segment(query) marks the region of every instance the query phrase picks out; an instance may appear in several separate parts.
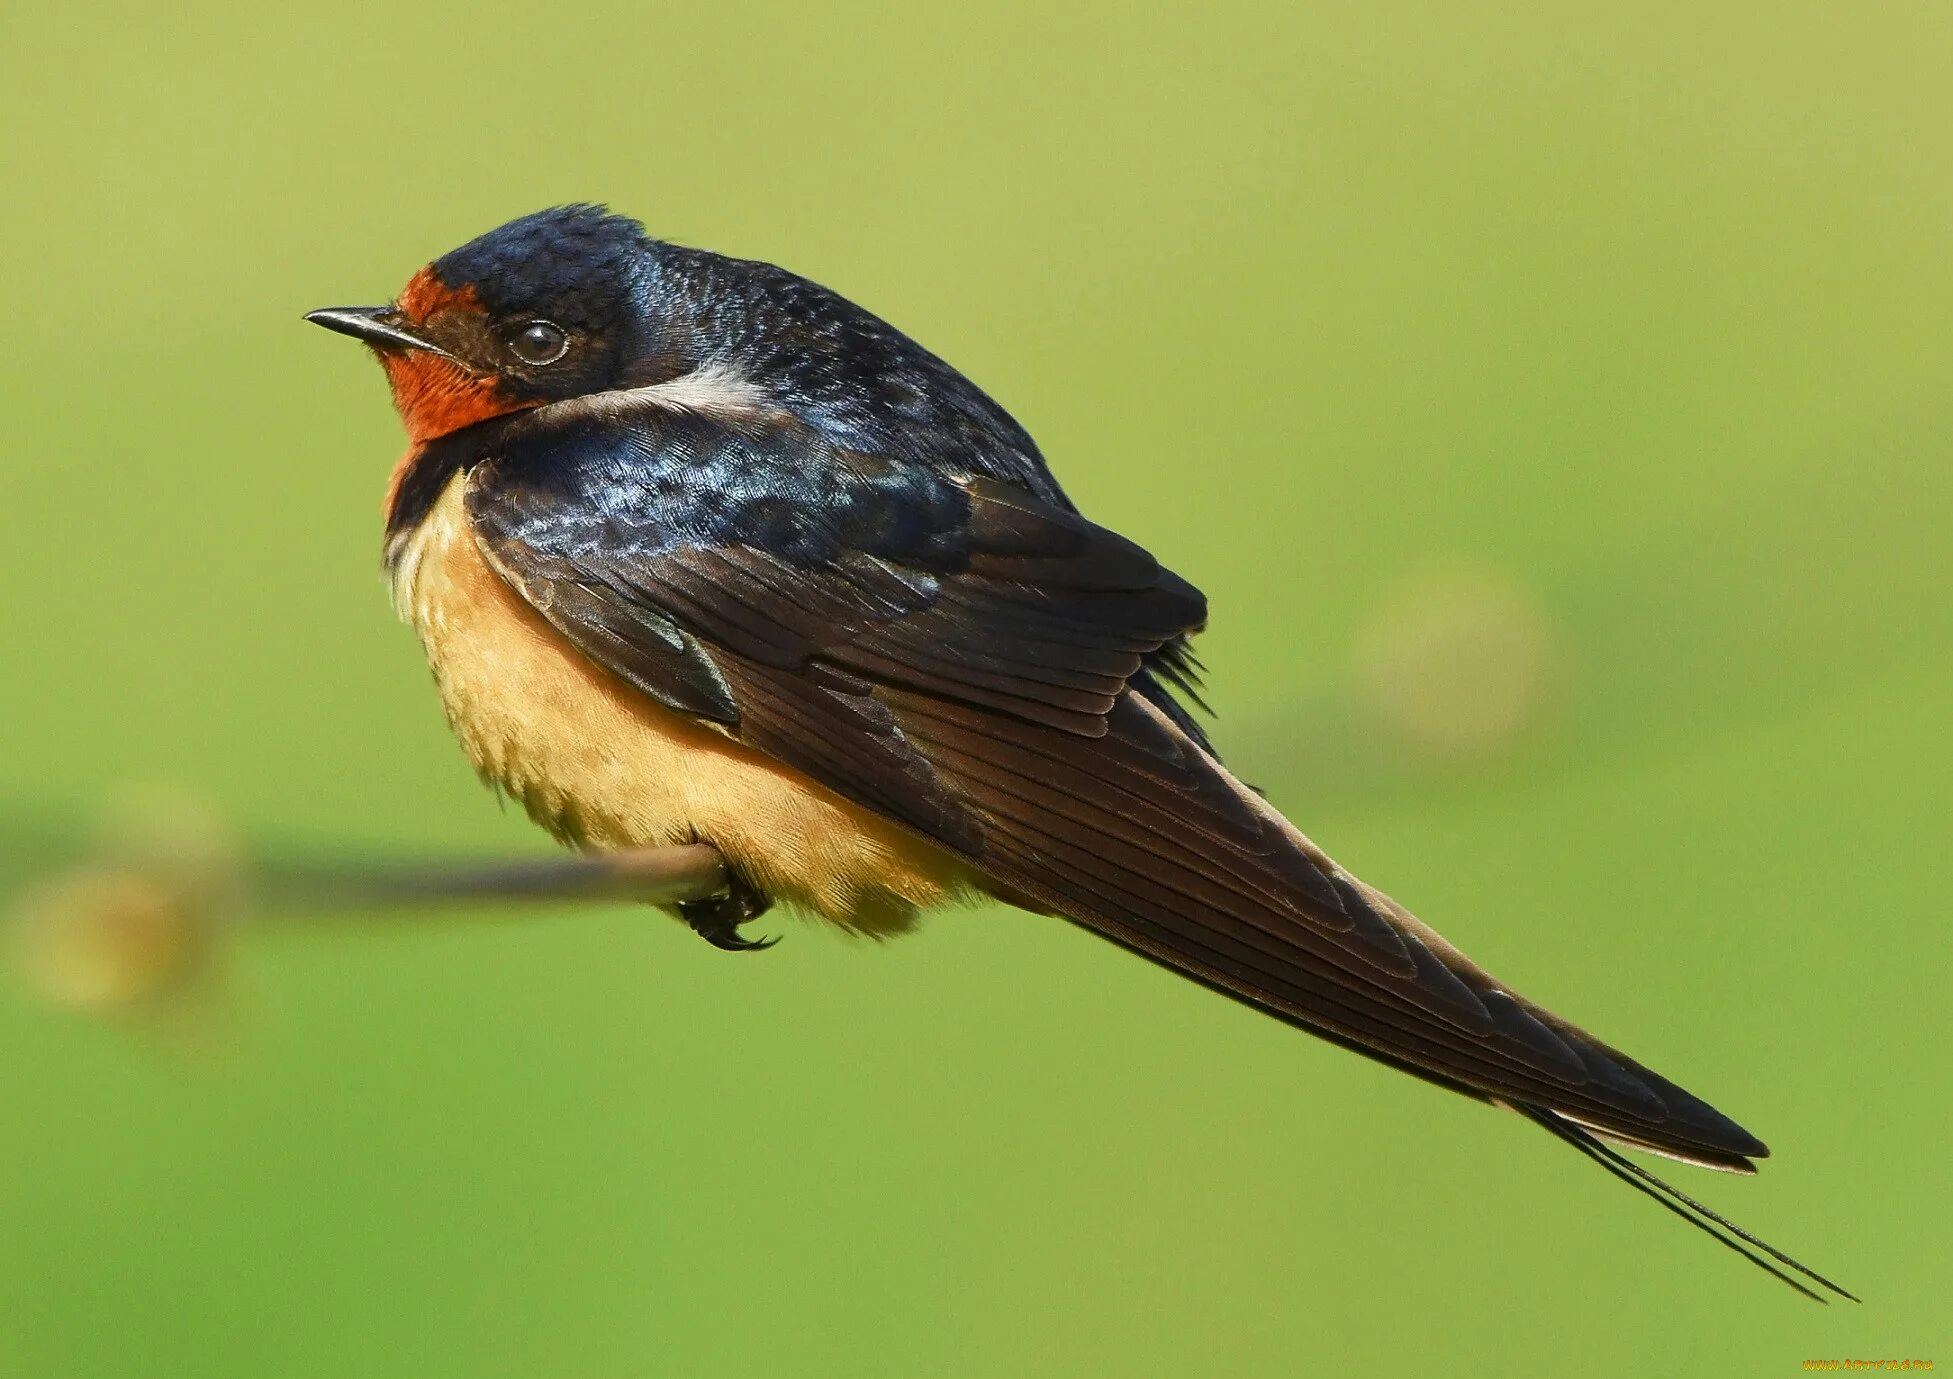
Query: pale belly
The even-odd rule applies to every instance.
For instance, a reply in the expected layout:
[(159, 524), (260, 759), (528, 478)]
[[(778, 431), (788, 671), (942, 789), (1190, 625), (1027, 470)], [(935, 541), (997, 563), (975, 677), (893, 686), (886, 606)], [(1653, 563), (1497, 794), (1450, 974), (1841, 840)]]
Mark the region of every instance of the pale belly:
[(962, 863), (706, 725), (661, 706), (583, 657), (486, 563), (470, 531), (461, 499), (465, 478), (457, 475), (395, 566), (395, 604), (421, 637), (451, 726), (477, 770), (559, 838), (578, 847), (602, 851), (705, 840), (766, 893), (855, 931), (887, 934), (910, 926), (918, 910), (944, 901), (967, 880)]

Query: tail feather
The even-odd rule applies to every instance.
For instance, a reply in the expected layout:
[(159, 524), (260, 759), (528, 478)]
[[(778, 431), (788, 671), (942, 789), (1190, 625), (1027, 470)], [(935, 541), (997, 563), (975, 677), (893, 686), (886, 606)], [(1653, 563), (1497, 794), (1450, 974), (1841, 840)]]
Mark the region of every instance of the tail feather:
[(1598, 1038), (1511, 991), (1386, 894), (1353, 878), (1146, 699), (1128, 695), (1115, 703), (1098, 738), (1003, 717), (979, 707), (892, 686), (876, 691), (908, 742), (955, 791), (980, 824), (983, 845), (968, 857), (992, 890), (1077, 923), (1102, 937), (1301, 1028), (1465, 1095), (1519, 1109), (1553, 1134), (1782, 1281), (1818, 1297), (1800, 1278), (1850, 1296), (1618, 1155), (1599, 1136), (1727, 1172), (1748, 1173), (1768, 1147), (1730, 1117)]
[(1505, 1102), (1510, 1107), (1694, 1227), (1805, 1296), (1823, 1304), (1830, 1300), (1792, 1275), (1798, 1275), (1837, 1296), (1858, 1303), (1856, 1295), (1729, 1220), (1601, 1142), (1591, 1131), (1546, 1108), (1521, 1102)]

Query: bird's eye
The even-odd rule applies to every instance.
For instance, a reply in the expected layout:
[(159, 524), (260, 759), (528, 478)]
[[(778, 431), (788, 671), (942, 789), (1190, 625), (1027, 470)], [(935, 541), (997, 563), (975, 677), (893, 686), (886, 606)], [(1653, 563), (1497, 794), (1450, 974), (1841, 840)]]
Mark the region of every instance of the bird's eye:
[(564, 330), (551, 322), (538, 320), (529, 322), (517, 330), (508, 340), (509, 349), (521, 361), (532, 366), (544, 366), (560, 360), (569, 348), (569, 336)]

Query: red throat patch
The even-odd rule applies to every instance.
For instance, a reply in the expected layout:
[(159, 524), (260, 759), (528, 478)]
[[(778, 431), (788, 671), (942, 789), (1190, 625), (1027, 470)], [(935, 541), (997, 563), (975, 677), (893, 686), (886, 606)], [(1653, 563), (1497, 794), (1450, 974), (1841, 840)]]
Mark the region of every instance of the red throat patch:
[(426, 352), (399, 353), (388, 351), (379, 355), (391, 386), (395, 405), (410, 439), (417, 445), (484, 420), (533, 405), (527, 401), (509, 399), (500, 393), (495, 377), (476, 374), (446, 359)]

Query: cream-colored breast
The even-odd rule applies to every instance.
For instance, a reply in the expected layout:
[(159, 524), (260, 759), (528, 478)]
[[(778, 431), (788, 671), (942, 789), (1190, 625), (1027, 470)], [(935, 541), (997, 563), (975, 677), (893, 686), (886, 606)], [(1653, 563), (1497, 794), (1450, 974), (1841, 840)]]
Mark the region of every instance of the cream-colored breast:
[(459, 474), (399, 553), (394, 576), (395, 606), (422, 638), (450, 723), (479, 773), (522, 803), (532, 817), (565, 841), (596, 850), (704, 841), (714, 844), (763, 891), (855, 930), (887, 934), (908, 926), (917, 909), (940, 902), (963, 881), (961, 863), (716, 730), (656, 703), (582, 656), (488, 565), (470, 530), (462, 499), (466, 478)]

